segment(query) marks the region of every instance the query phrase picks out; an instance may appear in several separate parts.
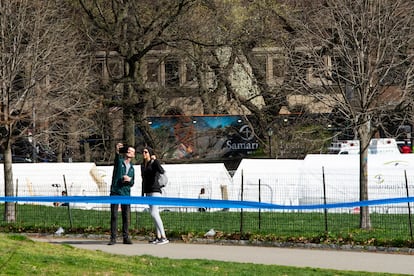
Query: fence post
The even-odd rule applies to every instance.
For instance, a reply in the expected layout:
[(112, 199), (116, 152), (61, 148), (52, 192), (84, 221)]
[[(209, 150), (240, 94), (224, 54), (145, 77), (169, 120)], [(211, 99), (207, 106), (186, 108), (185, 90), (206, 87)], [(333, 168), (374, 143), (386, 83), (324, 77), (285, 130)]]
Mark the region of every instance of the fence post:
[[(261, 203), (261, 179), (259, 179), (259, 186), (258, 184), (259, 188), (258, 186), (259, 190), (259, 203)], [(259, 231), (261, 228), (261, 208), (259, 208), (259, 214), (258, 212), (259, 218)]]
[[(18, 203), (16, 200), (15, 205), (15, 213), (16, 219), (17, 221), (18, 211)], [(16, 188), (15, 195), (17, 198), (18, 194), (18, 177), (16, 180)]]
[[(323, 193), (324, 205), (328, 204), (327, 203), (326, 198), (326, 187), (325, 180), (324, 167), (322, 167), (323, 185)], [(325, 229), (326, 234), (328, 231), (327, 213), (327, 210), (328, 209), (324, 208), (324, 215)]]
[[(413, 239), (413, 234), (412, 223), (411, 214), (410, 203), (411, 202), (407, 201), (408, 207), (408, 215), (409, 221), (410, 235), (412, 241)], [(405, 178), (406, 191), (407, 199), (409, 196), (409, 190), (407, 177), (406, 170), (404, 170)]]
[[(70, 223), (70, 227), (73, 228), (72, 216), (71, 214), (70, 203), (68, 202), (67, 206), (69, 218)], [(64, 184), (67, 197), (68, 196), (69, 196), (67, 188), (66, 179), (64, 174), (63, 176)]]
[[(241, 174), (241, 201), (243, 201), (244, 187), (243, 171), (242, 169)], [(241, 208), (240, 215), (240, 232), (242, 235), (243, 231), (243, 208)]]

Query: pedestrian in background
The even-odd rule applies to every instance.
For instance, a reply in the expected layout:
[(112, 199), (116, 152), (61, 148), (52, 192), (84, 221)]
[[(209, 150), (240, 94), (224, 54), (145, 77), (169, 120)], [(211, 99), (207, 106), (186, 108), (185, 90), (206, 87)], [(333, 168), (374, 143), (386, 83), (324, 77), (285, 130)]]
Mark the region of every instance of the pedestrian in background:
[[(69, 206), (69, 203), (67, 202), (62, 202), (64, 203), (60, 202), (55, 202), (52, 204), (56, 207), (62, 206), (61, 207), (65, 206)], [(61, 192), (62, 197), (63, 196), (67, 196), (67, 192), (65, 190)]]
[[(207, 199), (207, 194), (205, 192), (205, 188), (201, 188), (198, 198), (201, 199)], [(206, 212), (207, 208), (205, 207), (199, 207), (198, 210), (200, 212)]]
[[(130, 196), (130, 192), (131, 188), (134, 184), (135, 174), (133, 165), (131, 161), (135, 156), (135, 148), (128, 146), (124, 146), (121, 142), (116, 145), (114, 164), (111, 187), (110, 196)], [(133, 244), (129, 236), (129, 230), (130, 204), (121, 204), (122, 222), (122, 235), (124, 244)], [(116, 243), (117, 233), (117, 221), (119, 204), (114, 202), (111, 206), (111, 236), (108, 245), (112, 245)]]
[[(145, 147), (143, 150), (143, 162), (141, 165), (142, 187), (142, 196), (157, 197), (162, 197), (162, 188), (158, 182), (157, 174), (161, 174), (165, 173), (165, 172), (160, 163), (156, 158), (153, 149), (149, 147)], [(154, 205), (149, 205), (150, 213), (155, 225), (156, 229), (156, 237), (151, 243), (160, 245), (169, 243), (169, 241), (166, 236), (162, 219), (161, 219), (158, 206)]]

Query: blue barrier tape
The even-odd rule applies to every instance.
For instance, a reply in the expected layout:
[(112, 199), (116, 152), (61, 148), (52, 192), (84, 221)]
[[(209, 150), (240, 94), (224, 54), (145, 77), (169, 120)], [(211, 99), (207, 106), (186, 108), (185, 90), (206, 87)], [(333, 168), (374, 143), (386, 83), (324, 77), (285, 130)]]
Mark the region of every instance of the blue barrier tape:
[(243, 201), (204, 199), (181, 198), (159, 197), (116, 196), (68, 196), (64, 197), (60, 196), (20, 196), (16, 197), (0, 197), (0, 202), (67, 202), (74, 203), (127, 204), (136, 204), (153, 205), (170, 206), (193, 207), (220, 208), (242, 208), (246, 209), (293, 210), (305, 210), (360, 207), (376, 205), (397, 204), (414, 202), (414, 197), (408, 197), (381, 199), (362, 201), (340, 203), (305, 205), (279, 205), (275, 204), (250, 201)]

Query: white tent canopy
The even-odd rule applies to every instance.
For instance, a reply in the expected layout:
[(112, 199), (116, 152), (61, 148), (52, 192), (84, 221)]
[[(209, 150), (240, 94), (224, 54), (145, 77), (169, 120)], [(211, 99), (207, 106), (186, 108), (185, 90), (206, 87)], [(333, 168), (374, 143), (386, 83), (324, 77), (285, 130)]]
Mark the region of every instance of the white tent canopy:
[[(169, 179), (169, 183), (163, 191), (163, 196), (175, 198), (198, 198), (201, 188), (204, 188), (208, 199), (220, 199), (239, 200), (277, 204), (289, 206), (319, 204), (323, 203), (324, 197), (324, 184), (327, 203), (333, 203), (354, 202), (359, 200), (359, 155), (336, 155), (310, 154), (303, 160), (263, 159), (243, 159), (232, 178), (223, 163), (183, 164), (163, 164)], [(113, 166), (97, 166), (93, 163), (27, 163), (13, 165), (14, 188), (18, 196), (59, 196), (65, 188), (64, 181), (65, 180), (69, 196), (109, 196)], [(410, 196), (414, 196), (414, 154), (385, 154), (383, 155), (370, 155), (368, 165), (368, 187), (369, 199), (383, 199), (401, 197), (405, 197), (407, 193), (406, 184)], [(131, 191), (131, 196), (141, 196), (141, 184), (140, 165), (135, 166), (136, 176), (135, 184)], [(406, 203), (391, 207), (383, 207), (379, 212), (407, 212)], [(100, 204), (77, 203), (70, 206), (78, 208), (100, 208), (109, 206)], [(0, 196), (4, 196), (4, 182), (3, 167), (0, 166)], [(148, 206), (134, 206), (139, 209)], [(407, 173), (407, 182), (404, 178)]]
[[(61, 191), (65, 190), (64, 179), (66, 180), (66, 185), (69, 196), (109, 196), (113, 166), (97, 166), (93, 163), (25, 163), (23, 164), (13, 164), (14, 185), (18, 196), (57, 196), (61, 195)], [(226, 199), (227, 195), (226, 190), (231, 187), (232, 179), (223, 163), (210, 163), (208, 164), (165, 164), (163, 166), (167, 173), (169, 180), (167, 187), (163, 189), (163, 195), (168, 197), (187, 198), (198, 198), (201, 188), (205, 189), (207, 199)], [(131, 196), (141, 196), (141, 182), (140, 165), (134, 166), (136, 174), (135, 184), (131, 190)], [(3, 167), (0, 167), (0, 183), (0, 196), (4, 196), (4, 186)], [(97, 206), (93, 204), (77, 203), (72, 207), (87, 208), (93, 208), (102, 207), (102, 203)], [(51, 203), (44, 203), (50, 206)]]
[(233, 177), (233, 188), (231, 192), (231, 199), (236, 200), (241, 200), (242, 181), (243, 183), (243, 200), (255, 201), (259, 201), (259, 183), (260, 181), (261, 197), (261, 201), (274, 204), (295, 205), (298, 203), (297, 198), (298, 189), (300, 181), (300, 171), (303, 161), (303, 160), (266, 159), (265, 159), (243, 159), (237, 169)]
[[(233, 177), (233, 187), (231, 199), (240, 200), (243, 187), (243, 200), (259, 201), (259, 181), (261, 185), (261, 202), (285, 205), (311, 205), (324, 203), (324, 192), (328, 203), (359, 202), (359, 155), (310, 154), (303, 160), (263, 159), (243, 159)], [(405, 197), (407, 193), (406, 185), (408, 185), (409, 195), (414, 196), (414, 154), (384, 154), (380, 155), (370, 155), (368, 162), (368, 196), (369, 200)], [(375, 212), (395, 212), (404, 213), (408, 211), (407, 204), (398, 204), (391, 206), (377, 206)], [(407, 183), (405, 179), (405, 172), (407, 176)]]

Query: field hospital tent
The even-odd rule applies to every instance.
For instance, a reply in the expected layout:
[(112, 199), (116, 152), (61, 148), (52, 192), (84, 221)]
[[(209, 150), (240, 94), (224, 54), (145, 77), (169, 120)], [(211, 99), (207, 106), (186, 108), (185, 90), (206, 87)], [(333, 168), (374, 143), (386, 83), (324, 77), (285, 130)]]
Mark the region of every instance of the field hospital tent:
[[(344, 155), (314, 154), (306, 156), (303, 167), (303, 174), (308, 177), (301, 184), (305, 187), (310, 186), (317, 187), (318, 183), (322, 183), (322, 177), (321, 170), (324, 169), (325, 175), (325, 182), (328, 188), (327, 191), (331, 193), (331, 198), (338, 200), (359, 200), (359, 155)], [(407, 180), (409, 187), (413, 188), (414, 182), (414, 154), (385, 154), (383, 155), (369, 155), (368, 160), (368, 193), (370, 199), (378, 199), (386, 197), (401, 197), (406, 195), (405, 184), (405, 171), (407, 174)]]
[[(165, 170), (169, 181), (167, 186), (163, 190), (163, 196), (167, 197), (182, 198), (198, 198), (201, 188), (205, 189), (206, 198), (211, 199), (227, 199), (227, 191), (232, 184), (232, 179), (223, 163), (200, 163), (195, 164), (162, 164), (162, 166)], [(141, 196), (141, 178), (140, 165), (135, 165), (135, 184), (131, 190), (131, 196)], [(100, 166), (96, 168), (100, 174), (108, 185), (107, 189), (109, 190), (111, 181), (113, 166)], [(162, 209), (175, 209), (180, 207), (173, 207), (163, 206)], [(136, 208), (145, 208), (148, 206), (136, 206)], [(192, 212), (197, 208), (191, 208)], [(187, 211), (191, 209), (186, 208)]]
[(233, 183), (230, 200), (241, 200), (242, 186), (243, 182), (243, 200), (259, 202), (259, 182), (260, 184), (260, 194), (261, 202), (283, 205), (298, 205), (298, 198), (300, 178), (300, 172), (303, 160), (271, 159), (243, 159), (237, 169), (233, 177)]
[[(407, 197), (407, 192), (410, 197), (414, 196), (414, 154), (401, 154), (392, 156), (390, 155), (373, 159), (369, 158), (369, 165), (368, 194), (370, 199), (381, 199)], [(375, 210), (378, 212), (385, 213), (408, 213), (407, 203), (403, 203), (401, 204), (395, 204), (391, 206), (381, 206)]]
[[(163, 189), (164, 196), (182, 198), (197, 198), (202, 187), (204, 188), (208, 199), (222, 199), (222, 186), (230, 186), (232, 179), (223, 163), (207, 163), (205, 164), (162, 164), (162, 166), (165, 170), (169, 180), (167, 187)], [(98, 166), (97, 170), (102, 177), (104, 182), (109, 186), (107, 188), (109, 192), (110, 188), (113, 166)], [(131, 196), (141, 196), (141, 173), (139, 165), (135, 165), (135, 184), (131, 190)]]
[[(302, 160), (266, 159), (243, 159), (233, 177), (233, 184), (229, 199), (240, 200), (243, 188), (243, 200), (250, 201), (259, 201), (259, 182), (261, 187), (260, 198), (262, 202), (284, 205), (310, 205), (323, 204), (325, 194), (327, 204), (342, 203), (359, 201), (359, 155), (309, 154)], [(370, 154), (368, 158), (368, 200), (398, 198), (407, 196), (407, 185), (409, 195), (414, 196), (414, 154)], [(371, 206), (374, 212), (383, 213), (408, 213), (407, 203), (388, 205)], [(355, 212), (357, 208), (342, 208), (341, 210), (331, 209), (330, 212)], [(407, 175), (407, 182), (404, 176)]]
[[(19, 163), (13, 165), (13, 183), (16, 196), (60, 196), (62, 191), (67, 189), (69, 196), (108, 195), (107, 186), (96, 172), (96, 167), (94, 163)], [(4, 197), (4, 175), (3, 166), (0, 166), (0, 195)], [(72, 207), (86, 207), (84, 203), (78, 205), (73, 203)], [(39, 204), (52, 205), (51, 202), (39, 203)]]
[(359, 201), (359, 155), (345, 155), (323, 154), (311, 154), (306, 156), (303, 162), (301, 170), (301, 180), (299, 184), (300, 187), (298, 196), (299, 204), (303, 205), (316, 204), (320, 204), (324, 203), (324, 186), (325, 184), (326, 202), (329, 203)]
[[(97, 166), (93, 163), (26, 163), (24, 164), (13, 164), (13, 172), (15, 189), (18, 196), (59, 196), (65, 188), (64, 181), (65, 180), (69, 196), (109, 196), (113, 166)], [(169, 197), (186, 198), (198, 198), (201, 188), (204, 188), (208, 199), (227, 199), (227, 189), (231, 186), (232, 180), (228, 172), (223, 163), (210, 163), (206, 164), (162, 164), (167, 173), (169, 181), (167, 187), (163, 189), (163, 196)], [(134, 187), (131, 188), (131, 196), (141, 196), (141, 182), (140, 165), (135, 165), (136, 178)], [(108, 208), (107, 203), (104, 207), (102, 204), (76, 203), (70, 205), (75, 208), (82, 208), (93, 209)], [(0, 196), (4, 196), (4, 187), (3, 166), (0, 170), (1, 183), (0, 187)], [(136, 206), (134, 207), (143, 209), (148, 206)], [(50, 205), (53, 203), (41, 203), (40, 204)], [(163, 207), (165, 210), (168, 206)]]
[(240, 200), (241, 196), (241, 185), (243, 180), (243, 200), (258, 201), (259, 193), (258, 188), (260, 180), (261, 186), (261, 202), (290, 206), (295, 205), (311, 205), (324, 203), (324, 181), (325, 183), (327, 203), (332, 203), (352, 201), (357, 201), (359, 197), (359, 170), (358, 155), (350, 155), (317, 154), (306, 156), (305, 160), (277, 159), (243, 159), (234, 176), (233, 181), (235, 188), (235, 194), (234, 199)]
[[(304, 175), (301, 182), (302, 190), (299, 200), (301, 204), (318, 204), (323, 203), (323, 181), (325, 181), (327, 199), (327, 203), (348, 202), (359, 201), (359, 155), (343, 155), (316, 154), (306, 156), (304, 162), (302, 174)], [(407, 186), (409, 195), (414, 195), (414, 154), (370, 154), (368, 157), (368, 200), (398, 198), (407, 196)], [(393, 212), (404, 213), (408, 212), (407, 204), (397, 204), (392, 206), (386, 205), (373, 207), (373, 211), (383, 213), (388, 213)], [(324, 175), (321, 174), (322, 167), (324, 171)], [(407, 175), (407, 182), (404, 176)]]
[(227, 195), (224, 191), (230, 187), (232, 183), (232, 179), (223, 163), (212, 163), (210, 164), (207, 163), (203, 164), (168, 164), (163, 166), (167, 173), (169, 181), (168, 185), (165, 189), (165, 195), (169, 197), (188, 198), (198, 198), (201, 188), (205, 188), (206, 198), (211, 199), (227, 199)]
[[(310, 154), (303, 160), (271, 159), (242, 159), (232, 179), (223, 163), (183, 164), (163, 164), (169, 179), (169, 184), (163, 190), (163, 196), (177, 198), (198, 198), (201, 188), (204, 188), (208, 199), (220, 199), (239, 200), (268, 203), (289, 206), (323, 204), (325, 191), (327, 203), (334, 203), (355, 202), (359, 200), (359, 155)], [(24, 164), (13, 164), (13, 176), (14, 188), (18, 196), (59, 196), (65, 188), (65, 181), (69, 196), (109, 196), (113, 166), (97, 166), (93, 163), (26, 163)], [(407, 185), (409, 197), (414, 195), (414, 154), (373, 154), (368, 156), (368, 195), (370, 200), (407, 197)], [(376, 206), (374, 211), (384, 213), (408, 213), (407, 204), (400, 203), (389, 206)], [(141, 196), (141, 184), (140, 165), (135, 165), (136, 177), (135, 184), (131, 191), (131, 196)], [(75, 203), (70, 205), (75, 208), (100, 209), (108, 209), (108, 204)], [(4, 196), (4, 180), (3, 167), (0, 165), (0, 196)], [(163, 206), (164, 209), (177, 210), (181, 207)], [(133, 208), (144, 209), (148, 206), (134, 204)], [(196, 211), (195, 207), (186, 207), (183, 211)], [(48, 202), (35, 204), (53, 204)], [(332, 210), (343, 212), (344, 210)]]

